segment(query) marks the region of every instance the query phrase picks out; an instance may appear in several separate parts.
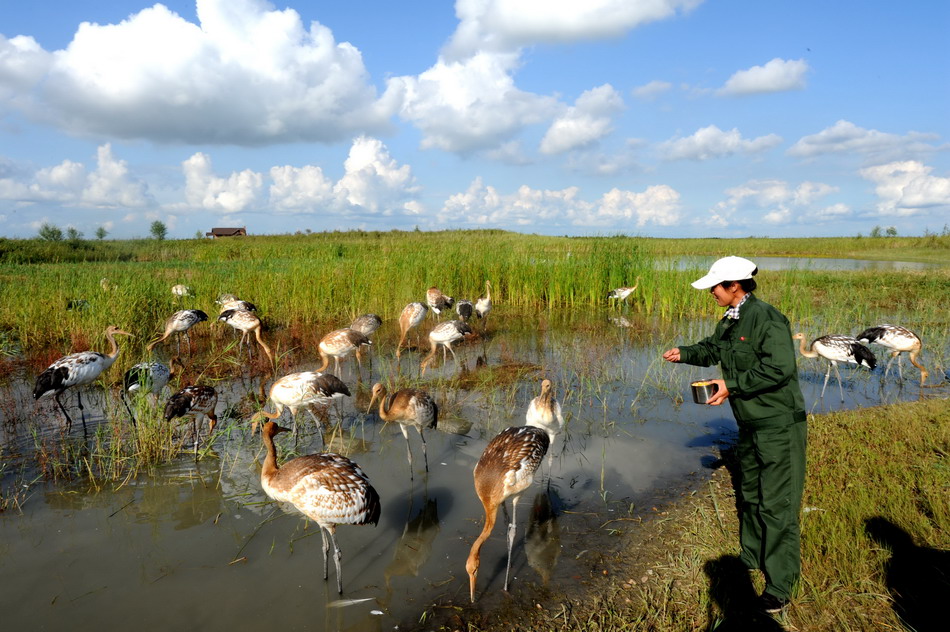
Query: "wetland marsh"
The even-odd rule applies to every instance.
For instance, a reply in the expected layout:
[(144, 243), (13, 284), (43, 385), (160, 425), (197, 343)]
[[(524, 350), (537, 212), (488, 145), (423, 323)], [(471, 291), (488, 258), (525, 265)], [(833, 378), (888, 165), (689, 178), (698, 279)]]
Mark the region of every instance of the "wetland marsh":
[[(567, 426), (553, 445), (554, 460), (522, 500), (513, 559), (511, 597), (529, 603), (587, 584), (600, 576), (605, 562), (670, 491), (703, 479), (736, 429), (730, 411), (691, 403), (689, 381), (715, 374), (717, 370), (668, 365), (658, 358), (663, 349), (706, 336), (720, 315), (705, 294), (687, 287), (699, 269), (646, 274), (653, 259), (631, 240), (625, 254), (579, 240), (515, 239), (524, 248), (490, 260), (452, 261), (462, 248), (455, 243), (415, 267), (395, 256), (378, 281), (367, 271), (373, 260), (342, 241), (307, 260), (239, 259), (233, 263), (183, 262), (10, 265), (3, 267), (5, 348), (0, 472), (5, 510), (0, 517), (0, 567), (20, 580), (4, 593), (5, 621), (20, 625), (124, 627), (132, 616), (154, 628), (270, 624), (303, 629), (408, 630), (432, 607), (489, 610), (503, 601), (505, 530), (498, 527), (484, 549), (476, 605), (469, 604), (464, 561), (484, 516), (472, 486), (472, 469), (488, 440), (506, 426), (520, 425), (543, 377), (554, 381)], [(360, 373), (350, 358), (339, 373), (353, 393), (327, 411), (327, 443), (360, 464), (383, 499), (379, 526), (341, 526), (337, 535), (343, 554), (344, 594), (336, 595), (334, 570), (324, 582), (318, 529), (266, 498), (260, 487), (261, 442), (247, 424), (274, 377), (320, 366), (314, 349), (321, 335), (370, 310), (385, 319)], [(819, 400), (826, 365), (800, 357), (799, 364), (809, 413), (858, 408), (922, 398), (947, 397), (945, 373), (950, 345), (938, 297), (950, 287), (947, 270), (762, 270), (759, 296), (788, 312), (794, 327), (812, 338), (894, 320), (919, 331), (926, 341), (923, 359), (939, 387), (920, 389), (916, 372), (905, 366), (904, 379), (844, 367), (844, 403), (833, 383)], [(167, 291), (174, 276), (197, 289), (194, 307), (210, 310), (216, 293), (228, 289), (260, 305), (267, 342), (278, 352), (276, 369), (259, 353), (249, 362), (221, 324), (195, 328), (181, 383), (212, 383), (219, 392), (219, 424), (197, 463), (190, 451), (190, 423), (162, 437), (153, 458), (146, 458), (139, 434), (166, 424), (141, 401), (142, 428), (132, 429), (114, 384), (125, 369), (144, 358), (144, 346), (170, 312), (180, 307)], [(412, 334), (413, 350), (395, 359), (396, 317), (405, 302), (422, 299), (429, 284), (472, 299), (490, 277), (495, 305), (486, 330), (457, 348), (458, 362), (440, 360), (420, 379), (419, 360), (428, 345)], [(32, 402), (32, 380), (53, 358), (79, 348), (104, 349), (98, 329), (113, 321), (136, 332), (95, 396), (88, 390), (86, 440), (77, 422), (65, 437), (60, 414), (49, 397)], [(404, 438), (367, 409), (370, 387), (375, 383), (426, 388), (441, 405), (439, 429), (427, 433), (429, 474), (417, 457), (411, 482)], [(299, 415), (300, 438), (278, 437), (280, 458), (318, 451), (323, 442), (308, 414)], [(639, 276), (643, 281), (626, 306), (606, 307), (606, 289)], [(78, 292), (91, 297), (86, 310), (53, 310)], [(112, 297), (90, 293), (105, 275), (120, 288)], [(57, 324), (30, 320), (41, 313), (59, 315)], [(414, 432), (410, 437), (416, 457), (421, 447)], [(872, 288), (893, 287), (883, 299)], [(260, 609), (263, 590), (271, 607)], [(75, 413), (73, 394), (63, 399)], [(48, 304), (27, 298), (48, 295)], [(32, 279), (26, 290), (14, 282)]]

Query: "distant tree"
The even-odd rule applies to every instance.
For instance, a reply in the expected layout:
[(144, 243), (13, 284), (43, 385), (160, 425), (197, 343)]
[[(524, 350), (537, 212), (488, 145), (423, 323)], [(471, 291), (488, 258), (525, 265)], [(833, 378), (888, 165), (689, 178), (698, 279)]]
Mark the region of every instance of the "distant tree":
[(101, 226), (96, 229), (95, 234), (96, 238), (101, 241), (108, 235), (108, 231), (102, 226)]
[(83, 233), (74, 227), (68, 227), (66, 233), (66, 238), (69, 243), (74, 246), (78, 245), (82, 241)]
[(42, 240), (58, 242), (63, 240), (63, 233), (61, 229), (54, 224), (44, 223), (38, 231), (38, 235)]
[(195, 239), (202, 239), (204, 236), (201, 230), (199, 230), (201, 229), (197, 230), (194, 236)]
[(891, 226), (887, 228), (885, 232), (886, 236), (891, 237), (896, 237), (897, 235), (897, 231), (896, 227), (892, 226)]
[(162, 222), (157, 220), (151, 223), (150, 229), (150, 233), (153, 238), (159, 241), (164, 240), (167, 236), (167, 226)]
[(874, 238), (881, 237), (882, 235), (882, 229), (879, 225), (874, 227), (873, 227), (870, 233), (870, 237)]

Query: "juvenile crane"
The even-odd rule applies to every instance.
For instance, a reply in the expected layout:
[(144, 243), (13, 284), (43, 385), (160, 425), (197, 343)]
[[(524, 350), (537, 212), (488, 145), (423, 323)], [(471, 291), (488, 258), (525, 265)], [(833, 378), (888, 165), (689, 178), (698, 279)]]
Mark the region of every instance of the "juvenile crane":
[(261, 321), (253, 312), (241, 309), (237, 310), (229, 309), (221, 313), (218, 318), (218, 321), (225, 322), (235, 329), (242, 332), (239, 348), (239, 354), (246, 341), (250, 355), (251, 354), (250, 335), (253, 332), (258, 343), (273, 364), (274, 360), (270, 349), (261, 337)]
[[(38, 399), (48, 392), (53, 392), (55, 400), (67, 421), (67, 433), (71, 427), (72, 421), (60, 399), (62, 394), (67, 388), (86, 385), (92, 383), (115, 362), (120, 350), (113, 335), (132, 335), (114, 326), (109, 326), (105, 331), (105, 335), (111, 347), (111, 353), (105, 354), (93, 351), (78, 352), (63, 357), (55, 361), (42, 373), (37, 377), (33, 392), (34, 399)], [(77, 388), (77, 400), (81, 415), (84, 433), (86, 429), (83, 406), (80, 393)]]
[(461, 299), (456, 304), (455, 308), (460, 320), (467, 323), (474, 313), (474, 306), (472, 302), (465, 299)]
[(382, 323), (382, 319), (376, 314), (369, 313), (359, 316), (353, 320), (349, 328), (354, 330), (368, 337), (372, 336)]
[(445, 294), (437, 287), (433, 286), (428, 289), (426, 295), (427, 304), (434, 314), (440, 315), (443, 310), (451, 309), (454, 304), (454, 299), (451, 297)]
[(171, 367), (156, 361), (138, 363), (127, 370), (123, 378), (123, 384), (122, 399), (130, 415), (132, 426), (136, 425), (136, 421), (126, 396), (133, 397), (140, 392), (148, 393), (156, 398), (176, 373), (176, 366), (183, 368), (179, 356), (174, 356), (171, 361)]
[(293, 433), (296, 437), (296, 414), (304, 407), (322, 430), (322, 424), (313, 413), (311, 406), (315, 404), (324, 404), (351, 394), (346, 385), (335, 375), (309, 371), (288, 374), (275, 381), (269, 392), (269, 399), (274, 405), (276, 411), (272, 413), (262, 410), (252, 417), (252, 426), (255, 427), (266, 419), (275, 420), (280, 418), (286, 406), (290, 411), (293, 423)]
[(418, 326), (425, 318), (429, 308), (424, 304), (420, 302), (413, 302), (406, 305), (402, 311), (399, 318), (400, 332), (400, 339), (397, 345), (396, 356), (398, 360), (401, 354), (401, 348), (410, 330)]
[(844, 401), (842, 381), (837, 366), (837, 362), (846, 362), (865, 366), (873, 371), (876, 365), (876, 359), (873, 353), (856, 339), (849, 336), (833, 334), (820, 337), (813, 341), (810, 348), (806, 348), (805, 337), (803, 333), (797, 333), (792, 338), (800, 341), (800, 352), (804, 357), (815, 358), (820, 357), (829, 361), (820, 398), (822, 399), (833, 367), (839, 383), (839, 392), (842, 402)]
[(189, 352), (191, 349), (191, 342), (187, 332), (197, 324), (208, 320), (208, 316), (204, 311), (195, 309), (178, 310), (166, 320), (164, 333), (161, 337), (153, 341), (147, 345), (147, 349), (150, 353), (154, 347), (176, 333), (178, 334), (177, 343), (178, 343), (177, 350), (180, 355), (181, 352), (180, 345), (182, 336), (188, 341)]
[[(560, 405), (556, 398), (552, 382), (545, 378), (541, 384), (541, 394), (531, 400), (526, 416), (526, 425), (539, 427), (548, 430), (553, 442), (553, 437), (565, 426)], [(554, 453), (550, 450), (548, 456), (548, 466), (552, 465)]]
[(618, 302), (626, 302), (626, 299), (638, 288), (640, 278), (639, 275), (636, 279), (635, 285), (631, 287), (620, 287), (610, 291), (607, 296), (608, 299), (618, 299)]
[(474, 333), (469, 325), (459, 320), (454, 320), (440, 323), (434, 327), (429, 334), (429, 338), (431, 346), (430, 351), (426, 357), (421, 361), (421, 375), (424, 375), (428, 364), (432, 361), (439, 346), (443, 346), (443, 356), (445, 362), (446, 356), (445, 349), (453, 354), (453, 359), (457, 362), (457, 357), (451, 345), (455, 342), (462, 339), (467, 335)]
[(483, 320), (483, 331), (487, 326), (487, 318), (493, 307), (491, 296), (491, 283), (486, 279), (486, 295), (477, 299), (475, 305), (475, 311), (478, 318)]
[(879, 326), (868, 328), (855, 337), (862, 342), (878, 344), (891, 349), (891, 357), (886, 366), (883, 379), (885, 379), (892, 363), (896, 358), (898, 367), (900, 380), (903, 380), (900, 353), (907, 352), (911, 363), (920, 370), (921, 378), (920, 382), (922, 387), (929, 375), (925, 367), (917, 360), (922, 348), (922, 342), (917, 334), (901, 326), (884, 324)]
[(407, 444), (407, 449), (410, 474), (410, 479), (413, 480), (413, 460), (409, 438), (408, 427), (415, 427), (421, 438), (425, 464), (425, 470), (428, 474), (426, 443), (423, 430), (437, 427), (438, 415), (438, 406), (432, 397), (425, 391), (411, 388), (405, 388), (388, 395), (385, 386), (377, 382), (372, 389), (372, 395), (367, 412), (369, 412), (377, 398), (380, 400), (379, 411), (379, 417), (388, 423), (394, 422), (398, 424)]
[(267, 452), (261, 471), (261, 485), (267, 495), (277, 501), (290, 503), (299, 511), (319, 525), (323, 539), (324, 579), (328, 579), (328, 561), (329, 543), (333, 544), (338, 593), (342, 594), (341, 551), (335, 540), (335, 528), (341, 524), (378, 524), (381, 508), (379, 496), (366, 475), (356, 463), (336, 453), (323, 453), (297, 457), (278, 467), (273, 437), (288, 430), (269, 420), (263, 427), (262, 433)]
[(191, 287), (187, 286), (183, 284), (177, 284), (171, 287), (171, 292), (177, 301), (186, 298), (194, 297), (194, 293)]
[(209, 437), (217, 423), (217, 417), (215, 413), (215, 409), (218, 400), (218, 396), (214, 388), (209, 386), (200, 385), (196, 386), (188, 386), (180, 390), (171, 397), (166, 404), (164, 412), (164, 418), (167, 423), (178, 417), (192, 417), (192, 423), (195, 459), (198, 460), (199, 440), (199, 424), (206, 416), (209, 421)]
[(508, 427), (491, 440), (476, 464), (474, 471), (474, 483), (476, 492), (484, 507), (485, 519), (483, 529), (472, 545), (466, 564), (470, 582), (470, 597), (474, 603), (477, 575), (480, 565), (480, 551), (485, 541), (489, 538), (496, 520), (498, 507), (511, 497), (512, 508), (507, 531), (507, 545), (508, 551), (504, 590), (508, 590), (513, 543), (516, 533), (516, 514), (517, 504), (521, 496), (533, 483), (535, 474), (555, 437), (557, 428), (533, 425), (539, 417), (532, 416), (523, 427)]
[(340, 368), (340, 359), (344, 359), (354, 353), (361, 372), (362, 347), (372, 345), (371, 340), (365, 335), (355, 330), (348, 328), (342, 328), (331, 332), (324, 336), (317, 347), (324, 364), (317, 371), (323, 372), (328, 366), (331, 356), (334, 361), (334, 370), (339, 376)]

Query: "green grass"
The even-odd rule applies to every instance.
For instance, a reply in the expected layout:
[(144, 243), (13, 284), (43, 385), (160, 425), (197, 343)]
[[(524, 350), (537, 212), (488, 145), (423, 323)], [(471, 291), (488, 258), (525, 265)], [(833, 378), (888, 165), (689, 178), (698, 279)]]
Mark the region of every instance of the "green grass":
[[(632, 539), (621, 554), (611, 557), (609, 576), (582, 597), (548, 599), (544, 607), (486, 617), (476, 612), (464, 612), (468, 631), (510, 629), (500, 618), (521, 620), (520, 629), (601, 632), (620, 630), (804, 630), (822, 632), (906, 630), (895, 610), (895, 600), (931, 590), (945, 590), (950, 577), (944, 576), (944, 586), (914, 582), (931, 577), (919, 562), (947, 557), (950, 539), (950, 400), (924, 401), (813, 416), (809, 418), (808, 461), (802, 525), (803, 580), (787, 612), (774, 620), (741, 612), (735, 605), (764, 587), (760, 574), (732, 569), (739, 551), (735, 497), (729, 475), (723, 468), (704, 486), (637, 531), (649, 533), (648, 540)], [(914, 540), (911, 548), (894, 547), (873, 528), (884, 524)], [(646, 564), (628, 562), (637, 555), (636, 547), (652, 549), (654, 560)], [(915, 559), (917, 566), (905, 577), (887, 572)]]

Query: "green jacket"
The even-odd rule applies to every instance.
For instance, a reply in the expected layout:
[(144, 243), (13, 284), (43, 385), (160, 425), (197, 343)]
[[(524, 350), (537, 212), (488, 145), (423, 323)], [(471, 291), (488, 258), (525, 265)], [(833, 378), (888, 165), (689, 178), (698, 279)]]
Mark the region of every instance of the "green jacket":
[(750, 295), (740, 309), (740, 316), (738, 320), (725, 317), (719, 322), (713, 335), (695, 344), (679, 347), (681, 362), (699, 366), (720, 365), (723, 377), (730, 394), (729, 399), (733, 411), (739, 425), (753, 429), (774, 427), (806, 420), (804, 400), (799, 384), (795, 352), (788, 319), (772, 306)]

